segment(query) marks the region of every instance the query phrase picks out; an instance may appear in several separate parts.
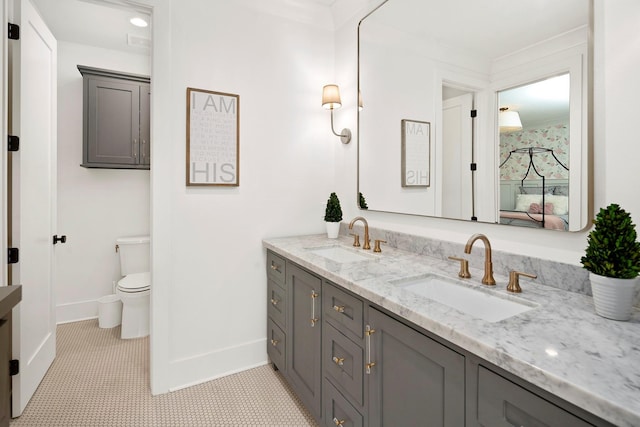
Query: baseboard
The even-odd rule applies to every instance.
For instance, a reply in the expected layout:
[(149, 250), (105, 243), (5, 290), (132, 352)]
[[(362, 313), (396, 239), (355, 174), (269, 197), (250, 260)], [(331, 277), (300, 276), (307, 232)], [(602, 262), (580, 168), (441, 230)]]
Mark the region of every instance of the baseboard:
[(263, 365), (267, 363), (266, 344), (265, 338), (248, 342), (235, 346), (223, 348), (212, 352), (170, 362), (170, 383), (169, 392), (189, 387)]
[(93, 319), (98, 317), (98, 300), (87, 300), (78, 302), (56, 305), (56, 323), (61, 324), (75, 322), (84, 320)]

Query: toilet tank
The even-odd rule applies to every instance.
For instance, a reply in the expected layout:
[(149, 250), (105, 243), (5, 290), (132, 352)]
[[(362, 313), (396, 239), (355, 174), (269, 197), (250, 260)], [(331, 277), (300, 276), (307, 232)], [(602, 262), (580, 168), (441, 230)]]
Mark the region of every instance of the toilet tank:
[(123, 237), (116, 239), (117, 250), (119, 254), (120, 262), (121, 275), (125, 276), (129, 274), (148, 272), (150, 271), (150, 240), (149, 236), (133, 236), (131, 237)]

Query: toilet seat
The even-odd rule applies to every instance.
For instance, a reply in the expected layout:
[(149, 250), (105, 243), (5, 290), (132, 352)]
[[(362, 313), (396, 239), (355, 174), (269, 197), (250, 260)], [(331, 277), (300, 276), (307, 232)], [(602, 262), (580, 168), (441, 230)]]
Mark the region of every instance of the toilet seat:
[(130, 274), (121, 279), (117, 284), (117, 290), (124, 293), (138, 293), (150, 290), (150, 272), (145, 272), (143, 273), (138, 273)]

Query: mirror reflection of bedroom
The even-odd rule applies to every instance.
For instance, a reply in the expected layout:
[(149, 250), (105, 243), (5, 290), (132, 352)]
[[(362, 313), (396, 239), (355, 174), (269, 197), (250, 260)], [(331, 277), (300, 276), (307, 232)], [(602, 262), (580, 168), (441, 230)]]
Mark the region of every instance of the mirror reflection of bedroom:
[(569, 229), (569, 156), (570, 80), (568, 73), (522, 86), (499, 92), (498, 96), (499, 114), (500, 165), (499, 169), (500, 189), (500, 223), (524, 227), (541, 228), (564, 231)]

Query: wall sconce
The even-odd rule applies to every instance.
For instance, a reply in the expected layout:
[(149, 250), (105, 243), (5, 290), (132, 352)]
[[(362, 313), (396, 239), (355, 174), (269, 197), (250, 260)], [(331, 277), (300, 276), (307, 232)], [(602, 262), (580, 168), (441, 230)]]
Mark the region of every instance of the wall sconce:
[(508, 111), (508, 107), (501, 107), (499, 110), (499, 127), (500, 133), (505, 133), (519, 131), (523, 129), (522, 124), (520, 118), (519, 113), (515, 111)]
[(322, 102), (322, 106), (327, 109), (331, 110), (331, 128), (334, 135), (339, 136), (343, 144), (348, 144), (351, 139), (351, 131), (347, 128), (343, 129), (339, 135), (334, 129), (333, 118), (333, 110), (341, 107), (341, 101), (339, 91), (339, 86), (332, 84), (330, 85), (326, 85), (323, 87)]

